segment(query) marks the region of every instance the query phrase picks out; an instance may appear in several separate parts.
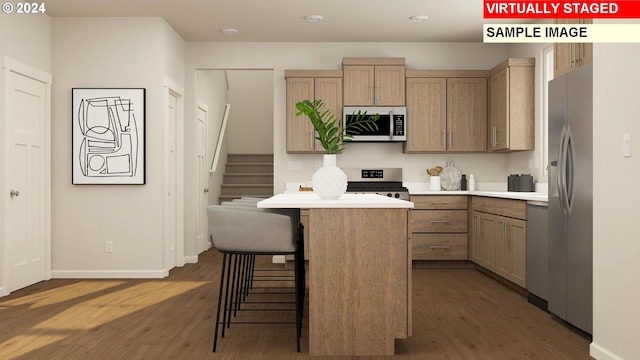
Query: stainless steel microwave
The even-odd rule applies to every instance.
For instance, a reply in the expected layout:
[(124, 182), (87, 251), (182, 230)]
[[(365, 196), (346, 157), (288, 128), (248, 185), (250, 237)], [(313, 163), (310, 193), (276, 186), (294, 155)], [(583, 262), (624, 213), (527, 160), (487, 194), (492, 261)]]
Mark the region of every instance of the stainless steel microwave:
[(367, 115), (371, 115), (378, 114), (377, 126), (377, 130), (372, 132), (351, 133), (347, 130), (347, 134), (352, 136), (352, 141), (388, 142), (401, 142), (406, 141), (406, 107), (344, 107), (343, 112), (343, 124), (346, 128), (350, 122), (359, 111), (363, 113), (366, 111)]

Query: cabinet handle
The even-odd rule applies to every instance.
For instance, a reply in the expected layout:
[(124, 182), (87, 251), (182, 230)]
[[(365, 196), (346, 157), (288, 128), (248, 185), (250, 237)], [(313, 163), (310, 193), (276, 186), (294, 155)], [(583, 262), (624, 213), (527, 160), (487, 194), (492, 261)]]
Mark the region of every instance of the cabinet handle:
[(443, 146), (446, 151), (447, 146), (446, 135), (446, 130), (443, 130)]
[(447, 201), (433, 201), (435, 202), (431, 202), (428, 204), (434, 205), (438, 205), (449, 204), (449, 202)]
[(452, 132), (450, 129), (448, 132), (449, 137), (448, 135), (448, 147), (451, 148), (452, 146)]
[(493, 128), (493, 146), (496, 147), (497, 147), (497, 128), (495, 125)]
[(451, 248), (451, 246), (441, 245), (430, 245), (432, 246), (428, 246), (432, 249), (447, 249)]
[(430, 223), (450, 223), (450, 221), (444, 220), (431, 220)]

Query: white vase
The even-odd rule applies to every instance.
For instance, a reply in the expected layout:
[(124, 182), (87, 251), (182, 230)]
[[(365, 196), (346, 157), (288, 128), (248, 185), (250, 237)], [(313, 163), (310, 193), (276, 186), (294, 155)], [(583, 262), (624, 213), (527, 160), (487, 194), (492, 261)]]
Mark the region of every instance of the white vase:
[(323, 157), (323, 166), (315, 172), (312, 178), (314, 192), (323, 199), (337, 199), (346, 192), (347, 186), (347, 176), (340, 168), (336, 166), (336, 154), (325, 154)]
[(430, 179), (429, 186), (429, 190), (432, 191), (440, 191), (441, 189), (441, 187), (440, 176), (431, 176)]

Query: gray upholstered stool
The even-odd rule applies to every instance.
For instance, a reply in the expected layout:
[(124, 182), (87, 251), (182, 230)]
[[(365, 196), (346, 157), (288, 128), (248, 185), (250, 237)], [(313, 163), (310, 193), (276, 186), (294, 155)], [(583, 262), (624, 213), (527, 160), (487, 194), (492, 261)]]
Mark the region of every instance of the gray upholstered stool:
[[(241, 284), (246, 282), (247, 274), (252, 273), (253, 269), (243, 266), (238, 266), (238, 261), (248, 263), (255, 262), (255, 255), (294, 255), (294, 284), (296, 321), (296, 335), (297, 351), (300, 352), (300, 342), (302, 322), (303, 283), (299, 278), (300, 274), (298, 263), (299, 251), (298, 225), (295, 218), (290, 215), (263, 209), (258, 209), (250, 204), (234, 204), (214, 205), (208, 207), (209, 229), (214, 245), (223, 256), (214, 338), (213, 351), (216, 351), (219, 328), (222, 327), (222, 337), (224, 337), (225, 326), (231, 325), (231, 317), (235, 315), (240, 301), (238, 292), (234, 292), (234, 287), (240, 288)], [(278, 324), (287, 322), (249, 322), (233, 321), (234, 324), (251, 323), (263, 323)]]

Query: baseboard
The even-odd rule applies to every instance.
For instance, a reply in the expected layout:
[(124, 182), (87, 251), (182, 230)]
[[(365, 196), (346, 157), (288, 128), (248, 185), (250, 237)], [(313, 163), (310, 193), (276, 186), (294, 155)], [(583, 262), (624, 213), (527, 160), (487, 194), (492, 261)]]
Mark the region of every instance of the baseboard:
[(472, 262), (465, 260), (412, 260), (412, 268), (417, 269), (472, 269), (476, 267)]
[(549, 312), (548, 307), (548, 301), (541, 298), (530, 292), (529, 292), (527, 296), (528, 302), (533, 305), (544, 311), (548, 313)]
[(184, 259), (185, 264), (189, 263), (192, 264), (198, 263), (198, 255), (194, 255), (196, 256), (185, 256)]
[(593, 358), (600, 360), (624, 360), (623, 358), (616, 355), (610, 351), (596, 343), (597, 342), (592, 342), (590, 345), (590, 356)]
[(95, 271), (63, 270), (51, 270), (51, 278), (62, 279), (112, 279), (135, 278), (165, 278), (170, 274), (165, 270), (105, 270)]

